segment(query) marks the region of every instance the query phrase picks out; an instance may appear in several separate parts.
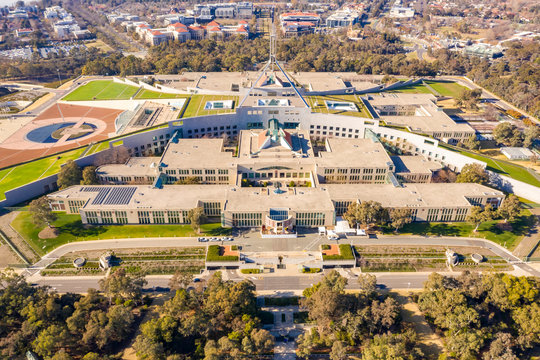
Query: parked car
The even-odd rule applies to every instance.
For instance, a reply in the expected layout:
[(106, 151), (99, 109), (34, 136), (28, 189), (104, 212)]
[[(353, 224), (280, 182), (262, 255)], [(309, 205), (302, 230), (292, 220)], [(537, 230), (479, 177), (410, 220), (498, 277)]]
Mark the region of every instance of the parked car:
[(208, 242), (208, 239), (204, 237), (199, 237), (198, 240), (200, 242)]
[(210, 241), (214, 242), (218, 242), (222, 240), (221, 239), (216, 237), (212, 237), (211, 239), (210, 237)]

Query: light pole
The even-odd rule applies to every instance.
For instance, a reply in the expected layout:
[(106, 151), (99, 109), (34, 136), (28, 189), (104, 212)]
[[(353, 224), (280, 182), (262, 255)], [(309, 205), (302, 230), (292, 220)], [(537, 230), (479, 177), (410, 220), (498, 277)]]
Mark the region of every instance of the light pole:
[(59, 79), (60, 85), (61, 86), (62, 85), (62, 81), (60, 75), (58, 67), (57, 70), (57, 74)]

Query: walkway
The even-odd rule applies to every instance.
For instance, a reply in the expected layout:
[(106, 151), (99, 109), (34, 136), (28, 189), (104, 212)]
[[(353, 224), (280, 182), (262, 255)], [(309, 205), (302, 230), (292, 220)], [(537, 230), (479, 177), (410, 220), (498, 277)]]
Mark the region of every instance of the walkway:
[(531, 213), (536, 216), (537, 220), (536, 226), (523, 238), (513, 252), (514, 255), (522, 259), (526, 257), (530, 256), (534, 253), (538, 246), (540, 242), (540, 208), (534, 208), (530, 209)]
[[(299, 306), (285, 306), (281, 307), (275, 306), (271, 307), (263, 307), (262, 310), (273, 313), (274, 317), (274, 324), (270, 331), (276, 338), (274, 350), (274, 359), (285, 360), (291, 360), (296, 359), (295, 351), (296, 349), (296, 344), (294, 340), (289, 340), (291, 337), (296, 338), (299, 334), (303, 332), (302, 329), (298, 329), (294, 323), (294, 316), (293, 314), (299, 311)], [(283, 342), (278, 340), (283, 339)]]

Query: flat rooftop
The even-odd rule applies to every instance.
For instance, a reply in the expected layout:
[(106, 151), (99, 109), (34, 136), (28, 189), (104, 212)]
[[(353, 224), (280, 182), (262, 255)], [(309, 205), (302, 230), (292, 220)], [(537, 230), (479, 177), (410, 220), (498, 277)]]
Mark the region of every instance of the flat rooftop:
[(377, 185), (375, 184), (361, 184), (355, 185), (343, 184), (326, 184), (320, 187), (326, 189), (330, 193), (330, 197), (334, 200), (363, 201), (367, 201), (371, 200), (379, 202), (385, 207), (424, 207), (443, 208), (449, 205), (456, 206), (470, 207), (471, 205), (466, 197), (484, 196), (489, 195), (500, 196), (505, 194), (501, 192), (479, 184), (467, 183), (411, 183), (402, 185), (404, 187), (395, 187), (390, 184)]
[(407, 127), (416, 132), (457, 132), (474, 133), (474, 129), (469, 125), (465, 123), (457, 123), (453, 120), (440, 108), (436, 104), (436, 97), (431, 94), (386, 93), (378, 95), (368, 95), (367, 100), (378, 113), (383, 109), (376, 108), (387, 108), (394, 105), (399, 112), (401, 108), (415, 109), (415, 115), (380, 115), (380, 118), (384, 120), (388, 125)]
[(357, 167), (361, 168), (368, 167), (385, 167), (392, 162), (383, 145), (370, 139), (327, 138), (327, 151), (319, 152), (319, 156), (316, 160), (317, 164), (326, 167)]
[(233, 166), (233, 153), (223, 151), (223, 139), (187, 139), (181, 139), (176, 143), (170, 142), (161, 159), (164, 168), (170, 167), (174, 169), (179, 168), (183, 169), (218, 168), (228, 168)]
[(103, 165), (97, 168), (96, 172), (98, 175), (115, 176), (122, 176), (127, 174), (136, 176), (157, 175), (157, 169), (159, 165), (160, 161), (160, 157), (132, 157), (124, 164), (111, 164)]
[(317, 188), (285, 188), (281, 194), (275, 193), (274, 188), (248, 188), (235, 187), (229, 189), (227, 193), (227, 200), (225, 210), (237, 212), (257, 212), (266, 211), (272, 208), (285, 208), (303, 212), (318, 211), (332, 211), (334, 208), (328, 193)]
[(431, 173), (431, 172), (442, 168), (442, 165), (436, 162), (427, 160), (424, 156), (391, 156), (391, 160), (392, 160), (395, 166), (395, 172), (398, 173)]
[(201, 205), (199, 201), (218, 202), (225, 204), (225, 210), (237, 212), (257, 212), (266, 211), (272, 208), (285, 208), (303, 212), (333, 210), (333, 201), (366, 201), (371, 200), (379, 202), (385, 207), (433, 208), (458, 207), (471, 207), (467, 197), (488, 196), (504, 196), (502, 192), (479, 184), (465, 183), (423, 183), (419, 184), (405, 184), (401, 187), (395, 187), (390, 184), (326, 184), (316, 188), (282, 188), (283, 193), (276, 193), (274, 188), (245, 188), (227, 185), (166, 185), (161, 190), (148, 185), (132, 186), (128, 185), (106, 186), (108, 185), (92, 186), (76, 185), (50, 195), (58, 198), (78, 200), (86, 200), (84, 210), (161, 210), (190, 209)]

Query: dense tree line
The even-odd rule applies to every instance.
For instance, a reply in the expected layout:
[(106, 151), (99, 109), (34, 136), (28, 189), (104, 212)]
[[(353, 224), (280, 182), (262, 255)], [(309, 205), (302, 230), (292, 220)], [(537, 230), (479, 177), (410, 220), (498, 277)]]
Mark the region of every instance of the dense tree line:
[(108, 355), (114, 352), (115, 346), (131, 336), (141, 300), (141, 290), (145, 281), (139, 277), (128, 276), (122, 271), (118, 271), (101, 282), (107, 298), (91, 288), (87, 295), (71, 294), (58, 294), (47, 287), (30, 286), (23, 277), (7, 270), (0, 273), (0, 358), (13, 359), (22, 358), (27, 351), (32, 351), (44, 359), (67, 360), (75, 358), (82, 358), (86, 360), (99, 359), (109, 359)]
[(247, 280), (236, 282), (222, 280), (221, 273), (217, 272), (207, 283), (206, 289), (199, 288), (188, 291), (181, 285), (173, 298), (165, 303), (160, 309), (160, 317), (145, 323), (141, 326), (141, 333), (136, 339), (134, 346), (140, 359), (170, 359), (192, 359), (203, 358), (207, 360), (256, 358), (258, 354), (266, 353), (272, 350), (274, 341), (270, 333), (262, 329), (257, 310), (254, 284)]
[(404, 328), (400, 316), (400, 306), (392, 297), (383, 296), (376, 292), (376, 277), (368, 274), (360, 276), (359, 281), (362, 290), (358, 293), (344, 293), (347, 280), (336, 271), (332, 271), (325, 276), (322, 281), (304, 290), (305, 299), (301, 299), (301, 305), (308, 309), (309, 318), (316, 326), (299, 337), (297, 355), (306, 359), (312, 352), (320, 350), (331, 349), (330, 355), (332, 359), (347, 359), (346, 352), (362, 353), (362, 358), (367, 360), (376, 359), (419, 359), (422, 355), (421, 351), (415, 346), (416, 340), (414, 332)]
[(540, 343), (540, 316), (539, 295), (540, 285), (538, 279), (531, 277), (520, 277), (499, 273), (482, 274), (465, 272), (457, 278), (444, 276), (434, 273), (425, 284), (424, 290), (418, 297), (419, 306), (429, 320), (443, 333), (449, 355), (459, 359), (499, 359), (514, 360), (527, 358), (527, 352)]

